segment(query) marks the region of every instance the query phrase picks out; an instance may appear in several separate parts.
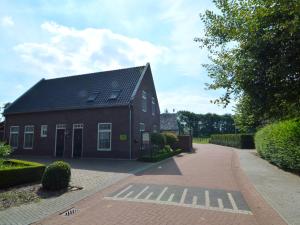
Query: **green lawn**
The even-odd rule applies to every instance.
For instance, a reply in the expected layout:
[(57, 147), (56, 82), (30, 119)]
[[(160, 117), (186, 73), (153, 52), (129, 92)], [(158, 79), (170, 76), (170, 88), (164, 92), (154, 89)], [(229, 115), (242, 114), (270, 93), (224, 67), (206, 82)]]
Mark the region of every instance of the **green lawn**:
[(209, 139), (211, 138), (193, 138), (193, 143), (204, 144), (205, 144), (209, 143)]

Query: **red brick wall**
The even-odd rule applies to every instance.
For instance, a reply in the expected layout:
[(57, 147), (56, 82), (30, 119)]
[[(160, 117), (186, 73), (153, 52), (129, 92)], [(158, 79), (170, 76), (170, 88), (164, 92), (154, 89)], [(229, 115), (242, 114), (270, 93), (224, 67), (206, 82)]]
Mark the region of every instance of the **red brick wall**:
[(176, 143), (174, 147), (176, 148), (180, 148), (181, 149), (185, 152), (191, 152), (192, 150), (192, 137), (188, 135), (179, 135), (178, 137), (179, 141)]

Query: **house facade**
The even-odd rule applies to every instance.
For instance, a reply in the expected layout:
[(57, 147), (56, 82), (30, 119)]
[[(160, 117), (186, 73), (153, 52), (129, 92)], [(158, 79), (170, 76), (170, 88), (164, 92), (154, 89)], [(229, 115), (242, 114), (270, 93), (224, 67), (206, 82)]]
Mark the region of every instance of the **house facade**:
[(160, 131), (163, 132), (170, 132), (175, 134), (179, 134), (179, 129), (177, 117), (177, 113), (169, 113), (165, 112), (167, 113), (162, 113), (160, 116)]
[(14, 154), (29, 155), (43, 155), (61, 157), (72, 157), (76, 158), (85, 157), (120, 158), (134, 159), (139, 156), (141, 149), (141, 131), (158, 132), (160, 128), (160, 111), (150, 66), (146, 64), (145, 66), (66, 77), (40, 81), (4, 110), (5, 119), (5, 138), (14, 149)]

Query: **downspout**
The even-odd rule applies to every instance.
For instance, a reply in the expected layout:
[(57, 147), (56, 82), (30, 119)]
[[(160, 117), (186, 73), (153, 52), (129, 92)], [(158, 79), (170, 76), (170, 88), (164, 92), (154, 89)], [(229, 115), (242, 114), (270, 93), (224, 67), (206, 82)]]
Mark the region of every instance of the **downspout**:
[(131, 108), (132, 104), (130, 100), (129, 107), (129, 157), (131, 161), (132, 158), (132, 106)]

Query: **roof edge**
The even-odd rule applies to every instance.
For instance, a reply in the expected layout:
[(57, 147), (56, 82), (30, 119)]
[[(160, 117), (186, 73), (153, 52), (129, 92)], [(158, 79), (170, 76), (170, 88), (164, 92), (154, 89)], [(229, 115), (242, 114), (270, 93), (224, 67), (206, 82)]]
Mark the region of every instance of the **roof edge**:
[(147, 62), (145, 67), (138, 81), (132, 94), (130, 100), (131, 101), (135, 98), (138, 88), (139, 88), (142, 81), (148, 68), (150, 67), (150, 63), (148, 62)]
[(43, 81), (46, 79), (44, 78), (41, 79), (30, 88), (24, 93), (20, 96), (14, 101), (4, 110), (3, 114), (4, 116), (7, 115), (6, 111), (18, 101), (24, 96), (28, 93), (35, 87)]

